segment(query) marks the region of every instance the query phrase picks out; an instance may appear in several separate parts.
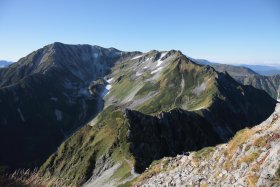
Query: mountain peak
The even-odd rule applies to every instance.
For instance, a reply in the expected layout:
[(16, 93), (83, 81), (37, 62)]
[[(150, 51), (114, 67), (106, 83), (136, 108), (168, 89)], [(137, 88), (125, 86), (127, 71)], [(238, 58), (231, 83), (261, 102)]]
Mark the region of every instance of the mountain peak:
[[(146, 53), (136, 52), (124, 52), (111, 48), (107, 49), (98, 46), (84, 45), (71, 45), (59, 43), (53, 43), (30, 54), (25, 58), (7, 68), (1, 69), (0, 90), (1, 101), (0, 110), (0, 137), (4, 139), (0, 144), (6, 153), (1, 156), (1, 163), (6, 163), (18, 167), (26, 167), (25, 163), (36, 166), (52, 154), (40, 170), (40, 175), (49, 179), (59, 174), (60, 179), (66, 182), (65, 186), (74, 185), (80, 186), (85, 183), (94, 186), (101, 186), (97, 179), (105, 179), (105, 185), (110, 179), (119, 184), (137, 176), (135, 172), (142, 172), (154, 161), (166, 156), (173, 156), (183, 152), (196, 150), (206, 146), (210, 146), (227, 141), (238, 130), (258, 123), (270, 115), (277, 103), (264, 92), (238, 83), (225, 73), (218, 73), (212, 68), (198, 64), (178, 51), (174, 50), (166, 51), (158, 51), (154, 50)], [(12, 142), (13, 146), (6, 147), (6, 142)], [(18, 158), (22, 153), (26, 156)], [(53, 153), (60, 144), (58, 151)], [(11, 136), (15, 131), (17, 136)], [(33, 146), (30, 148), (30, 140)], [(31, 149), (19, 149), (27, 147)]]

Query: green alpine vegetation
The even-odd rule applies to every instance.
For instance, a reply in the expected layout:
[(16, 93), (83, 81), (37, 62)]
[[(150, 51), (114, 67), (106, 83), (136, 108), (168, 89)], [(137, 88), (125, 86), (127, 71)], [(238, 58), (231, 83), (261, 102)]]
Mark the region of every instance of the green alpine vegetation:
[[(238, 130), (255, 125), (266, 119), (273, 112), (276, 102), (265, 92), (250, 86), (244, 86), (237, 82), (228, 73), (220, 73), (210, 66), (199, 65), (179, 51), (158, 51), (154, 50), (146, 53), (136, 52), (123, 52), (113, 48), (106, 49), (97, 46), (81, 45), (67, 45), (59, 43), (55, 43), (36, 51), (0, 72), (1, 79), (0, 84), (0, 120), (4, 122), (0, 127), (1, 146), (5, 152), (0, 158), (0, 164), (5, 172), (18, 168), (30, 168), (39, 167), (39, 171), (34, 176), (43, 184), (58, 186), (115, 186), (119, 185), (124, 186), (131, 184), (134, 179), (153, 163), (162, 158), (197, 150), (228, 141)], [(197, 153), (198, 158), (203, 157), (212, 151), (211, 147)], [(7, 141), (13, 142), (14, 147), (8, 152)], [(41, 147), (45, 147), (44, 152), (40, 152)], [(17, 155), (25, 155), (21, 158), (16, 158)], [(7, 108), (14, 112), (6, 112)], [(17, 134), (14, 140), (12, 134)], [(35, 163), (33, 157), (37, 158)]]
[[(64, 181), (68, 185), (79, 186), (83, 184), (91, 186), (108, 185), (116, 186), (129, 184), (138, 174), (143, 172), (153, 161), (158, 160), (166, 156), (173, 156), (185, 152), (198, 150), (204, 147), (226, 142), (237, 131), (247, 126), (251, 126), (260, 122), (270, 115), (277, 103), (265, 93), (250, 86), (242, 86), (225, 73), (218, 73), (213, 68), (196, 64), (189, 59), (180, 52), (172, 50), (165, 52), (153, 51), (124, 59), (116, 64), (105, 78), (107, 83), (101, 83), (111, 87), (104, 97), (105, 109), (84, 127), (64, 142), (54, 154), (44, 163), (39, 172), (43, 178), (57, 178)], [(210, 148), (196, 155), (201, 157), (209, 152)]]

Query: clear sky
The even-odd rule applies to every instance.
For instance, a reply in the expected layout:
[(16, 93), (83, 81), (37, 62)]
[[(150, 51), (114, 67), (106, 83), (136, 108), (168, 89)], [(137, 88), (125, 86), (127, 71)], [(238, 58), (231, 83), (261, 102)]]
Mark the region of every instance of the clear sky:
[(152, 49), (163, 50), (175, 49), (180, 50), (186, 55), (196, 58), (201, 58), (224, 63), (280, 64), (280, 0), (172, 0), (81, 0), (0, 0), (0, 59), (15, 61), (33, 51), (56, 41), (71, 44), (86, 44), (99, 45), (105, 47), (112, 47), (128, 51), (137, 50), (145, 52)]

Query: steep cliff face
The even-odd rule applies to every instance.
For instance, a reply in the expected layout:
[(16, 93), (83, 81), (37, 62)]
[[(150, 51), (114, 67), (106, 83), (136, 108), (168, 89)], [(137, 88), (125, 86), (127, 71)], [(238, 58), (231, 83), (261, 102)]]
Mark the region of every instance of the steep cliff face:
[(139, 112), (127, 110), (125, 115), (127, 116), (129, 125), (128, 128), (127, 141), (131, 142), (130, 152), (135, 158), (135, 171), (139, 173), (143, 172), (154, 160), (158, 160), (164, 156), (174, 156), (179, 153), (192, 150), (197, 150), (207, 145), (214, 145), (222, 141), (218, 134), (213, 129), (207, 120), (195, 112), (189, 112), (178, 108), (167, 112), (163, 112), (155, 116), (145, 115)]
[(155, 163), (134, 181), (133, 185), (138, 186), (175, 186), (188, 185), (215, 186), (219, 185), (224, 186), (229, 186), (233, 185), (238, 186), (280, 186), (280, 158), (279, 160), (280, 149), (279, 145), (280, 141), (280, 106), (278, 104), (273, 114), (265, 121), (259, 125), (250, 129), (245, 129), (239, 132), (226, 144), (222, 144), (215, 147), (208, 147), (196, 152), (191, 152), (185, 155), (178, 155), (173, 158), (165, 158)]
[(273, 112), (276, 102), (264, 92), (249, 86), (243, 86), (236, 82), (227, 74), (217, 72), (212, 68), (205, 66), (198, 65), (177, 51), (162, 52), (152, 51), (129, 58), (118, 63), (106, 77), (106, 87), (104, 96), (105, 104), (105, 109), (96, 117), (62, 144), (56, 153), (51, 156), (40, 169), (39, 173), (45, 178), (52, 178), (64, 181), (66, 185), (79, 186), (83, 184), (90, 186), (98, 186), (103, 185), (114, 186), (125, 183), (133, 179), (154, 161), (166, 156), (173, 156), (183, 152), (197, 150), (203, 147), (225, 142), (237, 131), (248, 126), (252, 126), (264, 120)]

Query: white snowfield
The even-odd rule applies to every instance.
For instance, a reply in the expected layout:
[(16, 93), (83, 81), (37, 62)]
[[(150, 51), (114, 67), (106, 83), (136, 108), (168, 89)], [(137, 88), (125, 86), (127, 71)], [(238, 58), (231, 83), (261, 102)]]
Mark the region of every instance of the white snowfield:
[[(149, 73), (154, 74), (158, 72), (163, 69), (162, 65), (164, 61), (164, 60), (161, 59), (168, 53), (166, 52), (162, 52), (159, 58), (156, 62), (152, 62), (152, 57), (146, 58), (145, 60), (141, 61), (141, 64), (145, 65), (142, 69), (138, 70), (135, 75), (138, 77), (142, 75), (145, 71), (150, 70), (151, 72)], [(146, 54), (142, 54), (142, 55), (137, 56), (133, 58), (132, 59), (132, 60), (135, 59), (139, 58), (145, 55)], [(156, 64), (156, 65), (153, 64), (157, 63)]]
[(105, 81), (108, 83), (105, 87), (105, 88), (101, 94), (102, 99), (103, 98), (109, 94), (110, 90), (112, 87), (112, 85), (110, 84), (113, 80), (113, 78), (111, 78)]
[(139, 55), (134, 57), (130, 60), (134, 60), (139, 58), (143, 56), (144, 55)]
[(162, 67), (160, 67), (156, 69), (152, 71), (151, 70), (151, 74), (154, 74), (158, 72), (162, 69), (164, 68)]
[(111, 83), (110, 85), (109, 83), (108, 86), (107, 84), (105, 88), (109, 91), (112, 87)]
[(157, 62), (156, 68), (157, 67), (159, 67), (163, 62), (162, 58), (167, 54), (167, 52), (163, 52), (165, 53), (162, 53), (158, 61)]
[(111, 78), (105, 81), (109, 82), (107, 83), (111, 83), (112, 82), (114, 78)]

